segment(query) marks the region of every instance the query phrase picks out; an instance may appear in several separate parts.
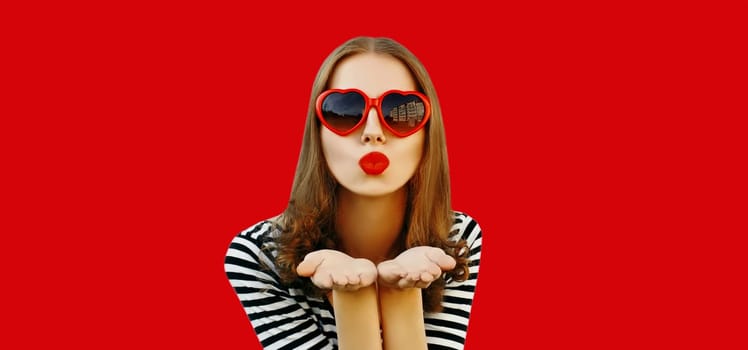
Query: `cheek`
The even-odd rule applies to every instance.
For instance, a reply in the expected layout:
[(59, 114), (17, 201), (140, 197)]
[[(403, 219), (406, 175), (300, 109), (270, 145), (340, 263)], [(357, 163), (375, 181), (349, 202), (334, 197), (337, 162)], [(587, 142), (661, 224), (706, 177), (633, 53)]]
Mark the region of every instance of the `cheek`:
[(425, 131), (422, 130), (413, 135), (414, 137), (410, 152), (415, 159), (416, 159), (419, 163), (423, 155), (425, 146)]
[(320, 136), (322, 151), (328, 166), (328, 167), (333, 168), (337, 165), (341, 165), (348, 156), (346, 150), (353, 149), (346, 143), (351, 142), (343, 137), (334, 134), (328, 130), (323, 129)]
[(416, 169), (423, 156), (424, 138), (422, 133), (411, 135), (414, 139), (402, 140), (405, 142), (399, 146), (400, 150), (398, 153), (397, 161), (401, 163), (399, 165), (407, 169)]
[(328, 132), (323, 128), (320, 132), (320, 140), (322, 151), (326, 159), (330, 159), (334, 155), (330, 153), (336, 149), (335, 144), (335, 139), (330, 136)]

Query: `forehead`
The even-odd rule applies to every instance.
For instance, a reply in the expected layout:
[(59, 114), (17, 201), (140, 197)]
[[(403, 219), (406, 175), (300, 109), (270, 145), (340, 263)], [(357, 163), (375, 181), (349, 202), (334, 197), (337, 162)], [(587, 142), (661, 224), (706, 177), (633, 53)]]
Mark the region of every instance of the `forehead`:
[(410, 71), (405, 64), (396, 58), (387, 54), (369, 53), (360, 53), (345, 58), (337, 64), (329, 80), (329, 88), (334, 89), (339, 89), (356, 88), (361, 90), (371, 97), (375, 97), (388, 90), (396, 89), (399, 90), (415, 90), (416, 86), (415, 82)]

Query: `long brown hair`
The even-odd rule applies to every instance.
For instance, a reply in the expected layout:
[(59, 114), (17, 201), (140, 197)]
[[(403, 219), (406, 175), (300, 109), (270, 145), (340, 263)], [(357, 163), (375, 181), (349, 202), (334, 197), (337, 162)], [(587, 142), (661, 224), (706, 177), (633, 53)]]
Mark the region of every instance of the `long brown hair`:
[(283, 231), (277, 241), (278, 255), (276, 261), (282, 280), (290, 285), (302, 288), (313, 296), (321, 296), (322, 292), (307, 278), (301, 278), (296, 273), (296, 267), (309, 252), (322, 249), (336, 249), (335, 219), (336, 211), (336, 182), (328, 171), (322, 151), (320, 139), (320, 124), (315, 115), (315, 98), (327, 88), (329, 78), (339, 61), (346, 57), (360, 53), (371, 52), (391, 55), (405, 64), (411, 72), (419, 90), (429, 98), (431, 103), (431, 116), (426, 127), (423, 156), (414, 176), (408, 182), (408, 202), (400, 244), (404, 249), (425, 245), (441, 248), (456, 259), (457, 267), (423, 290), (424, 311), (440, 311), (445, 279), (464, 280), (468, 277), (467, 250), (464, 241), (454, 242), (449, 239), (454, 218), (450, 200), (450, 185), (445, 136), (441, 112), (436, 92), (429, 76), (421, 62), (406, 48), (390, 38), (378, 37), (357, 37), (349, 40), (338, 47), (326, 58), (317, 74), (312, 89), (302, 144), (288, 206), (281, 216), (279, 223)]

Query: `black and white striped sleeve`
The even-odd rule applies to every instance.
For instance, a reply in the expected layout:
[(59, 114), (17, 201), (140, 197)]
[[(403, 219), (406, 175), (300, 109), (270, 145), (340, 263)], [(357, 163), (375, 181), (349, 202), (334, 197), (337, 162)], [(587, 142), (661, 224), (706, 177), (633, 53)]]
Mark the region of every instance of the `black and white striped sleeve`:
[(336, 342), (319, 317), (314, 314), (320, 310), (309, 303), (302, 293), (283, 287), (275, 270), (273, 256), (265, 248), (272, 244), (269, 236), (275, 228), (270, 222), (261, 222), (237, 235), (232, 241), (227, 252), (224, 265), (226, 274), (246, 313), (263, 348), (267, 350), (276, 349), (290, 350), (295, 349), (337, 349)]
[(443, 302), (443, 311), (438, 313), (425, 313), (425, 321), (428, 349), (463, 349), (466, 337), (473, 298), (477, 282), (481, 253), (482, 235), (481, 228), (475, 220), (464, 213), (456, 212), (454, 228), (458, 230), (453, 238), (466, 240), (469, 251), (469, 275), (468, 279), (462, 282), (449, 281), (445, 288)]

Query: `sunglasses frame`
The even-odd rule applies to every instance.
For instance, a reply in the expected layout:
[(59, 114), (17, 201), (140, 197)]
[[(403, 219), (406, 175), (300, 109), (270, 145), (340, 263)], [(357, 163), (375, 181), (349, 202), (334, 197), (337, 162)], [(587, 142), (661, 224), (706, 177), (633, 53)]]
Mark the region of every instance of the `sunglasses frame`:
[[(316, 113), (317, 117), (326, 128), (336, 134), (343, 136), (349, 135), (359, 128), (366, 122), (371, 108), (375, 107), (381, 124), (390, 132), (399, 137), (406, 137), (422, 129), (430, 118), (431, 110), (430, 101), (424, 94), (416, 91), (390, 90), (386, 91), (376, 98), (371, 98), (361, 90), (353, 88), (348, 89), (329, 89), (324, 91), (317, 97), (315, 105)], [(333, 93), (350, 93), (352, 92), (358, 93), (364, 98), (365, 104), (361, 120), (348, 131), (342, 132), (332, 127), (325, 119), (322, 112), (322, 104), (327, 96)], [(394, 130), (385, 120), (384, 114), (381, 109), (381, 102), (383, 98), (391, 94), (414, 95), (420, 98), (424, 104), (424, 117), (420, 123), (410, 131), (404, 133)]]

